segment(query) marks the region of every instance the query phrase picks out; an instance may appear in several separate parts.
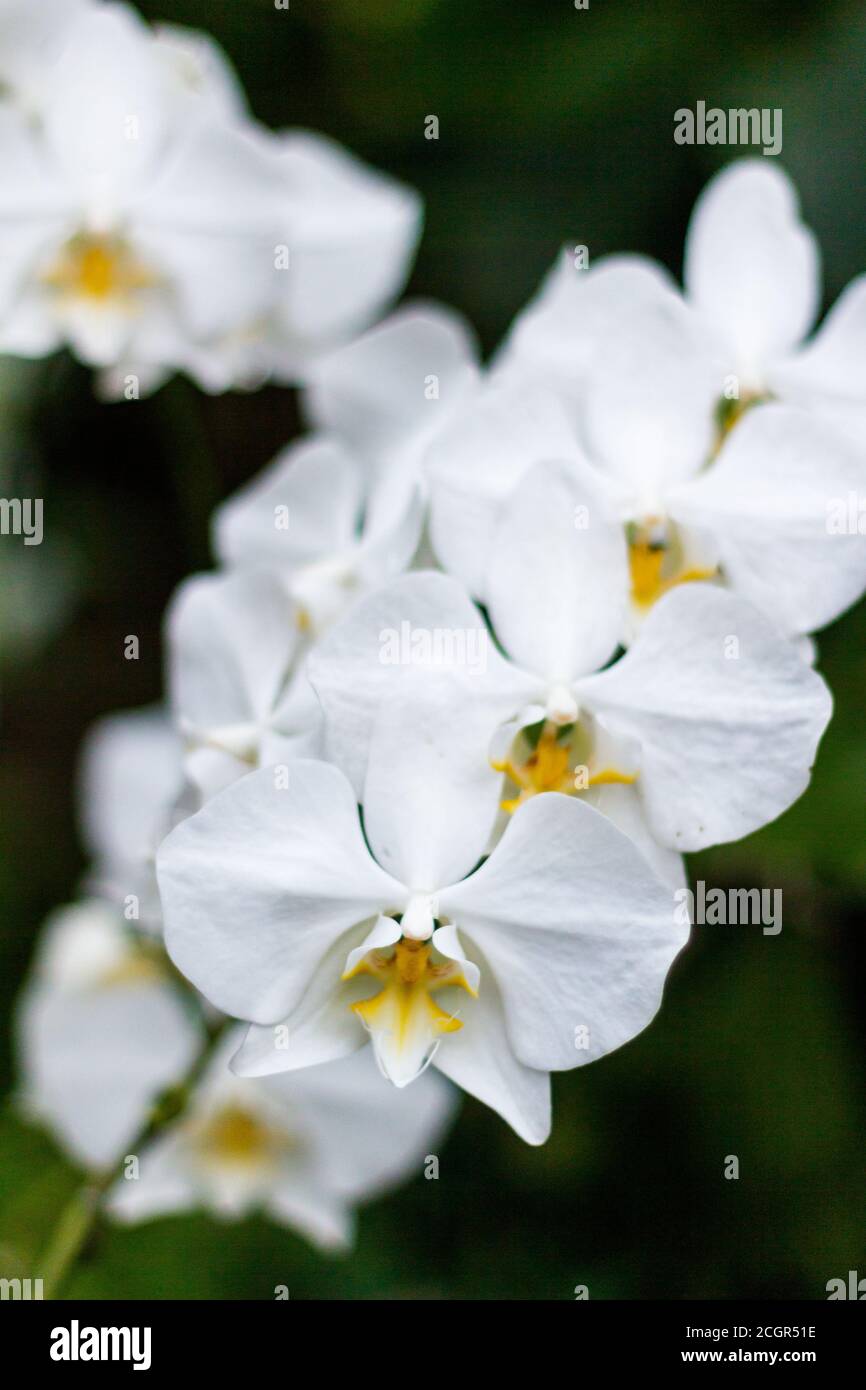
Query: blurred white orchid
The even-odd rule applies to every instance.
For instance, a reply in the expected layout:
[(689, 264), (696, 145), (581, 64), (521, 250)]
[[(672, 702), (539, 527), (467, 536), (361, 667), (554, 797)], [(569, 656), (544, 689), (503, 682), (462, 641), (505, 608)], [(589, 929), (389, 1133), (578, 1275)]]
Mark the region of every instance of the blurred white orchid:
[(356, 599), (410, 566), (422, 538), (426, 493), (420, 463), (425, 448), (477, 386), (479, 374), (470, 337), (460, 320), (443, 308), (427, 306), (405, 309), (349, 346), (319, 361), (306, 398), (309, 415), (321, 431), (287, 448), (267, 470), (219, 508), (214, 517), (214, 549), (221, 563), (237, 569), (271, 567), (283, 578), (301, 630), (315, 638)]
[(242, 1041), (243, 1028), (223, 1037), (183, 1117), (144, 1150), (136, 1178), (119, 1180), (109, 1197), (109, 1211), (116, 1219), (131, 1223), (201, 1207), (224, 1219), (238, 1219), (257, 1209), (297, 1231), (324, 1250), (343, 1250), (352, 1244), (355, 1223), (352, 1208), (420, 1172), (429, 1150), (440, 1142), (456, 1108), (456, 1092), (432, 1072), (420, 1080), (407, 1104), (380, 1076), (371, 1057), (360, 1055), (298, 1073), (253, 1080), (234, 1076), (227, 1063)]
[[(180, 969), (222, 1010), (254, 1023), (233, 1065), (240, 1074), (261, 1075), (310, 1066), (357, 1051), (370, 1036), (382, 1072), (402, 1089), (430, 1064), (501, 1114), (528, 1143), (543, 1143), (550, 1126), (549, 1071), (569, 1069), (618, 1047), (647, 1025), (659, 1006), (665, 974), (687, 934), (674, 920), (670, 896), (628, 839), (588, 806), (558, 795), (538, 796), (519, 810), (488, 860), (479, 868), (496, 814), (496, 775), (482, 757), (464, 761), (453, 737), (455, 691), (436, 688), (431, 700), (421, 682), (407, 700), (402, 689), (380, 709), (363, 787), (363, 832), (352, 787), (337, 767), (301, 759), (289, 765), (288, 788), (278, 788), (268, 769), (241, 778), (174, 831), (160, 848), (158, 868), (169, 950)], [(586, 1047), (574, 1044), (577, 1028), (586, 1028)]]
[[(7, 16), (12, 48), (6, 62), (6, 84), (13, 98), (0, 105), (0, 146), (7, 172), (0, 204), (0, 350), (38, 357), (66, 344), (86, 363), (102, 370), (102, 390), (131, 397), (152, 389), (174, 370), (187, 371), (207, 390), (258, 384), (270, 375), (295, 381), (313, 357), (362, 328), (400, 287), (417, 241), (421, 211), (415, 193), (367, 169), (331, 143), (301, 131), (276, 136), (248, 118), (238, 82), (218, 47), (205, 36), (174, 29), (152, 32), (127, 5), (69, 6), (69, 18), (57, 26), (23, 23), (15, 6)], [(39, 82), (30, 81), (43, 27), (52, 35), (40, 52)]]
[(177, 730), (184, 743), (184, 771), (192, 783), (205, 798), (253, 767), (273, 765), (293, 756), (317, 753), (321, 710), (303, 672), (293, 665), (303, 644), (297, 614), (277, 577), (268, 569), (247, 570), (191, 577), (178, 589), (169, 611), (167, 625), (171, 702)]
[(161, 916), (154, 866), (156, 848), (178, 815), (183, 788), (182, 746), (166, 711), (157, 705), (107, 716), (90, 727), (82, 747), (79, 771), (79, 818), (83, 841), (92, 859), (85, 880), (86, 891), (105, 897), (124, 918), (150, 930), (160, 930)]
[[(684, 263), (685, 300), (698, 353), (711, 363), (714, 388), (710, 406), (720, 406), (727, 424), (758, 400), (779, 398), (850, 432), (859, 443), (866, 420), (866, 378), (861, 367), (866, 356), (866, 275), (853, 279), (811, 339), (821, 299), (820, 252), (813, 232), (801, 222), (796, 187), (779, 166), (763, 159), (744, 159), (727, 166), (709, 182), (696, 203), (686, 237)], [(624, 332), (647, 311), (660, 312), (672, 301), (684, 302), (674, 281), (663, 268), (642, 256), (601, 257), (590, 269), (568, 249), (558, 259), (535, 298), (517, 318), (497, 358), (497, 370), (509, 378), (532, 376), (554, 384), (578, 411), (596, 351), (605, 346), (611, 332)], [(652, 344), (646, 344), (645, 367), (652, 368)]]
[(96, 1170), (115, 1162), (139, 1130), (156, 1095), (183, 1076), (201, 1046), (204, 1035), (195, 1011), (187, 1005), (159, 946), (128, 928), (116, 908), (100, 900), (88, 900), (56, 911), (46, 924), (30, 981), (19, 1002), (17, 1024), (21, 1103), (28, 1113), (49, 1126), (76, 1161)]

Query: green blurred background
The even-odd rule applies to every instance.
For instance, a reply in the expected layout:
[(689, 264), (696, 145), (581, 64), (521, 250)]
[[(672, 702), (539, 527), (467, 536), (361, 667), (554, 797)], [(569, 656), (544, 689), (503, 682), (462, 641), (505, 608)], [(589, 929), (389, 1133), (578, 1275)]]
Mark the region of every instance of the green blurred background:
[[(820, 637), (821, 666), (838, 704), (809, 792), (791, 812), (759, 835), (692, 860), (693, 874), (714, 885), (782, 887), (785, 925), (777, 938), (753, 928), (701, 928), (671, 977), (663, 1012), (646, 1034), (607, 1060), (555, 1080), (555, 1135), (541, 1151), (525, 1147), (495, 1115), (470, 1100), (442, 1154), (439, 1182), (421, 1180), (363, 1212), (355, 1255), (330, 1262), (263, 1220), (222, 1227), (199, 1215), (101, 1234), (68, 1290), (82, 1297), (270, 1298), (280, 1282), (296, 1297), (570, 1298), (579, 1283), (595, 1298), (824, 1297), (827, 1279), (866, 1269), (864, 913), (866, 902), (866, 736), (860, 714), (866, 681), (866, 605)], [(688, 211), (700, 187), (729, 151), (674, 145), (673, 110), (696, 103), (784, 108), (784, 165), (796, 180), (824, 253), (827, 303), (866, 262), (863, 95), (866, 72), (866, 10), (858, 0), (787, 3), (595, 0), (581, 13), (567, 0), (295, 0), (285, 12), (266, 0), (166, 0), (141, 5), (147, 16), (210, 29), (237, 66), (257, 116), (275, 126), (310, 125), (419, 188), (427, 204), (427, 227), (409, 293), (450, 301), (469, 317), (490, 352), (566, 240), (588, 244), (591, 257), (622, 248), (652, 253), (678, 272)], [(175, 583), (207, 560), (206, 520), (212, 504), (258, 470), (299, 427), (295, 393), (278, 390), (206, 400), (182, 380), (139, 404), (97, 405), (84, 370), (62, 356), (44, 363), (0, 363), (1, 493), (29, 496), (25, 481), (44, 469), (46, 544), (0, 551), (0, 657), (2, 661), (0, 925), (0, 990), (6, 1020), (46, 911), (71, 897), (84, 862), (74, 823), (74, 768), (82, 733), (98, 714), (155, 700), (161, 689), (160, 615)], [(0, 1127), (0, 1243), (29, 1269), (76, 1176), (49, 1143), (6, 1114)], [(9, 1027), (0, 1040), (0, 1082), (13, 1082)], [(123, 660), (123, 636), (141, 635), (141, 660)], [(423, 139), (426, 115), (440, 117), (439, 142)], [(728, 1154), (740, 1156), (740, 1180), (723, 1178)]]

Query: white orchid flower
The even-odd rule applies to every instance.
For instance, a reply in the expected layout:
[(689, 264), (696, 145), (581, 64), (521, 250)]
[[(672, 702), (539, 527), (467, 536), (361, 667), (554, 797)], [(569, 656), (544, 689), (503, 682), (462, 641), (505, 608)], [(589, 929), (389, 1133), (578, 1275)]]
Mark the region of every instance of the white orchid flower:
[(424, 501), (420, 482), (410, 476), (406, 487), (372, 481), (366, 464), (334, 438), (316, 434), (286, 448), (264, 472), (218, 508), (213, 517), (213, 546), (221, 563), (240, 572), (264, 566), (278, 574), (293, 605), (298, 633), (315, 638), (361, 595), (408, 567), (417, 548), (423, 523)]
[(798, 637), (824, 627), (860, 597), (866, 585), (866, 535), (839, 532), (833, 524), (833, 509), (861, 484), (864, 474), (864, 451), (831, 425), (801, 407), (779, 402), (756, 405), (726, 431), (718, 448), (713, 442), (712, 412), (717, 379), (710, 357), (702, 355), (692, 322), (674, 301), (656, 306), (600, 352), (586, 388), (584, 435), (588, 455), (609, 482), (613, 504), (629, 527), (634, 626), (660, 596), (685, 579), (719, 577), (762, 610), (789, 636)]
[(796, 187), (779, 166), (759, 159), (738, 161), (722, 170), (706, 187), (695, 205), (686, 240), (684, 274), (686, 296), (711, 335), (724, 370), (738, 378), (740, 405), (766, 395), (787, 399), (844, 427), (866, 425), (866, 276), (858, 276), (846, 289), (813, 338), (809, 339), (821, 302), (820, 254), (815, 235), (801, 222)]
[[(738, 838), (779, 816), (806, 788), (817, 745), (831, 714), (831, 696), (822, 680), (757, 610), (722, 589), (706, 584), (683, 585), (658, 602), (629, 653), (607, 667), (617, 648), (627, 599), (625, 542), (621, 531), (595, 518), (584, 531), (573, 528), (574, 500), (588, 497), (565, 465), (539, 465), (515, 491), (502, 519), (486, 589), (490, 625), (505, 657), (489, 639), (484, 670), (462, 672), (479, 758), (490, 754), (516, 785), (511, 807), (542, 791), (590, 793), (636, 840), (663, 877), (677, 878), (676, 860), (651, 849), (653, 840), (668, 851), (683, 852)], [(397, 630), (476, 634), (463, 648), (475, 650), (485, 632), (482, 617), (457, 580), (432, 572), (405, 576), (358, 605), (351, 617), (325, 637), (310, 660), (309, 675), (325, 709), (327, 752), (359, 788), (370, 755), (378, 709), (415, 672), (381, 662), (382, 634)], [(542, 724), (540, 737), (514, 757), (507, 744), (521, 729)], [(468, 719), (461, 709), (452, 713), (455, 728)], [(431, 683), (441, 677), (428, 662), (425, 674)]]
[(242, 1075), (262, 1075), (310, 1066), (354, 1052), (370, 1041), (383, 1074), (402, 1089), (430, 1064), (499, 1113), (530, 1143), (543, 1143), (550, 1126), (549, 1073), (589, 1062), (626, 1042), (648, 1024), (659, 1006), (665, 974), (686, 936), (671, 910), (671, 896), (627, 838), (591, 808), (562, 796), (540, 796), (519, 809), (489, 859), (479, 868), (496, 814), (496, 776), (483, 756), (465, 760), (454, 741), (455, 689), (421, 684), (381, 706), (365, 778), (363, 832), (353, 789), (339, 768), (303, 759), (290, 765), (288, 789), (280, 789), (268, 769), (253, 773), (226, 789), (171, 834), (159, 850), (159, 874), (169, 951), (181, 970), (221, 1009), (254, 1024), (233, 1066)]
[(864, 474), (860, 451), (826, 423), (793, 406), (773, 402), (748, 411), (717, 447), (714, 414), (719, 375), (695, 334), (695, 318), (671, 295), (644, 304), (619, 330), (610, 329), (581, 385), (580, 435), (561, 397), (538, 385), (495, 379), (431, 443), (426, 458), (431, 490), (431, 538), (440, 562), (485, 603), (484, 584), (502, 508), (535, 466), (563, 459), (589, 479), (600, 498), (594, 509), (627, 527), (631, 599), (623, 636), (630, 641), (657, 599), (684, 581), (715, 579), (729, 586), (767, 613), (788, 636), (800, 636), (824, 626), (859, 597), (866, 585), (866, 536), (836, 533), (829, 521), (834, 499), (846, 498)]
[[(400, 287), (418, 239), (421, 206), (415, 193), (375, 173), (331, 143), (303, 131), (275, 135), (249, 120), (234, 74), (218, 47), (204, 35), (174, 29), (155, 34), (126, 5), (82, 6), (49, 47), (33, 120), (11, 103), (0, 112), (0, 143), (8, 173), (0, 202), (0, 346), (4, 351), (38, 357), (67, 344), (84, 362), (100, 370), (103, 394), (136, 394), (156, 388), (173, 370), (185, 370), (210, 392), (259, 383), (272, 373), (294, 381), (310, 359), (364, 326)], [(26, 43), (21, 82), (26, 88)]]
[[(271, 258), (276, 267), (272, 300), (269, 309), (225, 332), (189, 345), (184, 367), (207, 391), (218, 392), (233, 387), (253, 390), (270, 378), (288, 385), (308, 380), (320, 360), (371, 322), (398, 293), (408, 273), (420, 235), (423, 211), (417, 193), (371, 168), (329, 139), (306, 131), (289, 131), (276, 135), (258, 128), (257, 134), (270, 153), (278, 222)], [(119, 393), (126, 368), (113, 372), (114, 392)]]
[(177, 1081), (189, 1067), (202, 1042), (201, 1026), (185, 1005), (177, 985), (171, 981), (165, 956), (150, 941), (127, 930), (117, 909), (100, 900), (87, 900), (54, 912), (46, 924), (31, 979), (18, 1004), (17, 1033), (21, 1078), (20, 1101), (29, 1114), (48, 1125), (76, 1161), (94, 1169), (115, 1162), (143, 1123), (151, 1103), (165, 1087)]
[(150, 929), (159, 928), (161, 917), (154, 868), (156, 848), (174, 821), (183, 782), (182, 745), (164, 708), (153, 706), (103, 717), (90, 728), (83, 744), (79, 770), (79, 815), (83, 841), (93, 860), (86, 879), (86, 889), (109, 899), (118, 911), (127, 912), (135, 898), (136, 913), (129, 918)]
[(181, 366), (188, 344), (221, 334), (267, 310), (274, 291), (275, 211), (272, 158), (251, 128), (218, 117), (204, 102), (199, 108), (177, 101), (168, 68), (149, 29), (128, 8), (108, 5), (88, 8), (70, 30), (63, 52), (52, 67), (50, 88), (33, 129), (11, 109), (3, 110), (0, 142), (8, 172), (0, 205), (0, 240), (4, 270), (0, 287), (0, 342), (5, 350), (36, 357), (67, 343), (87, 364), (106, 368), (125, 358)]
[(406, 308), (350, 345), (318, 362), (306, 397), (307, 414), (320, 431), (283, 451), (271, 466), (217, 510), (214, 519), (214, 550), (227, 567), (271, 566), (282, 575), (304, 632), (317, 637), (359, 597), (409, 567), (421, 541), (427, 491), (419, 464), (427, 444), (478, 383), (478, 370), (468, 332), (454, 314), (434, 306)]
[(278, 764), (294, 755), (317, 752), (321, 716), (318, 703), (297, 661), (303, 646), (295, 610), (277, 577), (268, 569), (197, 575), (181, 584), (169, 609), (167, 628), (171, 702), (175, 723), (185, 745), (184, 766), (188, 778), (205, 798), (254, 767)]
[(298, 1231), (323, 1250), (341, 1250), (351, 1246), (355, 1224), (353, 1206), (380, 1194), (422, 1170), (425, 1159), (442, 1138), (455, 1110), (456, 1092), (432, 1072), (419, 1079), (409, 1098), (401, 1096), (381, 1078), (371, 1057), (362, 1054), (301, 1072), (253, 1080), (234, 1076), (227, 1064), (243, 1038), (243, 1027), (227, 1035), (220, 1044), (183, 1117), (142, 1152), (137, 1178), (118, 1181), (109, 1197), (109, 1212), (118, 1220), (130, 1223), (201, 1207), (224, 1219), (239, 1219), (255, 1209)]
[[(728, 425), (757, 400), (782, 398), (861, 438), (866, 417), (866, 380), (862, 369), (866, 348), (866, 276), (855, 277), (811, 339), (821, 298), (820, 252), (812, 231), (801, 222), (796, 188), (778, 164), (762, 159), (745, 159), (727, 166), (709, 182), (695, 205), (686, 238), (684, 262), (685, 299), (694, 316), (696, 338), (715, 365), (715, 399)], [(573, 250), (565, 250), (535, 297), (518, 317), (497, 359), (497, 370), (510, 379), (541, 377), (561, 390), (568, 403), (578, 409), (594, 355), (610, 334), (647, 309), (680, 297), (675, 283), (664, 269), (643, 256), (606, 257), (586, 269)]]

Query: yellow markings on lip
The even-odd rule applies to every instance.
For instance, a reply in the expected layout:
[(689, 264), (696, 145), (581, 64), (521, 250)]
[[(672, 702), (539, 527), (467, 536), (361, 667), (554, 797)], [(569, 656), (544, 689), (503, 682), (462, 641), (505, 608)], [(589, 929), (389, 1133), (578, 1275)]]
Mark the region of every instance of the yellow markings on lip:
[(634, 533), (629, 536), (629, 559), (632, 599), (641, 608), (649, 608), (668, 591), (683, 583), (709, 580), (715, 576), (716, 570), (691, 567), (678, 567), (675, 548), (667, 543), (651, 539), (646, 528), (638, 526), (628, 529)]
[(476, 998), (478, 993), (468, 983), (459, 964), (451, 961), (433, 962), (431, 945), (405, 937), (397, 943), (392, 957), (379, 950), (370, 952), (353, 968), (342, 976), (346, 980), (362, 975), (370, 975), (382, 981), (384, 987), (378, 995), (350, 1006), (371, 1033), (386, 1032), (392, 1036), (398, 1048), (404, 1048), (412, 1035), (424, 1030), (435, 1036), (455, 1032), (462, 1028), (462, 1022), (439, 1007), (431, 997), (432, 990), (450, 986), (460, 986)]
[(744, 391), (742, 395), (734, 398), (724, 397), (720, 399), (716, 408), (716, 419), (717, 437), (715, 447), (716, 454), (727, 437), (743, 417), (756, 405), (764, 403), (773, 399), (771, 392), (759, 391)]
[(274, 1159), (280, 1150), (291, 1146), (288, 1136), (273, 1129), (244, 1107), (235, 1103), (227, 1103), (204, 1124), (197, 1136), (197, 1145), (204, 1156), (213, 1161), (238, 1167), (257, 1167)]
[(118, 238), (81, 234), (68, 242), (54, 263), (44, 274), (42, 278), (44, 284), (66, 296), (101, 303), (114, 299), (129, 299), (134, 292), (151, 287), (156, 283), (155, 277), (137, 261), (127, 246)]
[(622, 773), (615, 769), (605, 769), (596, 773), (591, 774), (589, 778), (589, 786), (611, 785), (615, 784), (632, 785), (636, 780), (637, 774), (628, 774)]
[(167, 973), (164, 965), (157, 956), (143, 949), (130, 952), (128, 957), (104, 972), (97, 983), (100, 988), (111, 988), (118, 986), (164, 982), (167, 978)]
[[(576, 770), (572, 765), (572, 754), (570, 744), (558, 740), (555, 728), (546, 728), (542, 733), (535, 749), (522, 764), (511, 759), (491, 764), (496, 772), (504, 772), (520, 790), (517, 796), (500, 801), (501, 808), (510, 814), (534, 795), (546, 792), (557, 792), (570, 795), (578, 790), (575, 780)], [(636, 779), (636, 774), (625, 774), (611, 767), (587, 775), (586, 787), (618, 783), (631, 785)]]
[(501, 802), (502, 809), (511, 813), (526, 800), (539, 793), (552, 791), (568, 793), (573, 790), (573, 775), (570, 765), (570, 751), (568, 745), (558, 742), (554, 731), (544, 730), (536, 747), (523, 764), (516, 764), (510, 759), (493, 764), (494, 770), (506, 773), (509, 778), (520, 790), (518, 796)]

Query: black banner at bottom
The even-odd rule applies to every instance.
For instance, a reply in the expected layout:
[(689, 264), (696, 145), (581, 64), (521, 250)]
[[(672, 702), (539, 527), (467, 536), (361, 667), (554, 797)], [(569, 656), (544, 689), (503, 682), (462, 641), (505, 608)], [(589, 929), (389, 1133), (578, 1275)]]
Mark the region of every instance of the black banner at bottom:
[[(6, 1362), (62, 1377), (77, 1374), (92, 1376), (102, 1369), (144, 1373), (185, 1372), (254, 1375), (292, 1374), (297, 1354), (303, 1355), (305, 1379), (310, 1375), (309, 1357), (315, 1355), (327, 1377), (344, 1357), (357, 1374), (382, 1342), (396, 1339), (396, 1350), (404, 1339), (437, 1337), (431, 1319), (440, 1309), (451, 1331), (461, 1320), (460, 1305), (425, 1304), (414, 1316), (409, 1301), (390, 1305), (292, 1300), (290, 1296), (270, 1302), (46, 1302), (6, 1299), (0, 1307)], [(543, 1348), (543, 1364), (550, 1365), (561, 1336), (563, 1355), (585, 1367), (590, 1356), (602, 1360), (612, 1369), (713, 1365), (813, 1366), (825, 1373), (849, 1363), (859, 1348), (864, 1325), (863, 1310), (847, 1301), (809, 1302), (631, 1302), (576, 1300), (568, 1304), (478, 1302), (465, 1305), (468, 1335), (451, 1344), (463, 1371), (490, 1358), (498, 1366), (507, 1346)], [(545, 1342), (526, 1342), (525, 1335), (536, 1337), (541, 1328)]]

